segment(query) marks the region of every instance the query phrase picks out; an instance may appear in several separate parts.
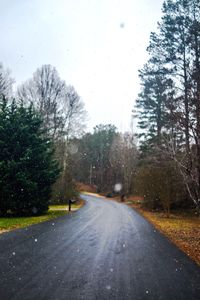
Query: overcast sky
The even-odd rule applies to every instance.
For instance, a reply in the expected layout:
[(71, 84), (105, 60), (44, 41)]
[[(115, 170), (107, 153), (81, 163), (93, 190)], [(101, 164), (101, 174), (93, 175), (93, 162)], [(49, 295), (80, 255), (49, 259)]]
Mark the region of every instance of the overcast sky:
[(90, 129), (98, 123), (111, 123), (116, 125), (120, 131), (128, 130), (131, 117), (131, 111), (140, 88), (138, 77), (138, 69), (142, 67), (147, 57), (146, 48), (148, 44), (150, 32), (156, 30), (156, 24), (161, 18), (161, 8), (163, 0), (35, 0), (0, 0), (0, 26), (1, 30), (0, 61), (12, 71), (12, 75), (18, 84), (31, 77), (33, 72), (43, 64), (50, 64), (56, 67), (61, 77), (68, 84), (72, 84), (82, 98), (89, 114), (88, 128)]

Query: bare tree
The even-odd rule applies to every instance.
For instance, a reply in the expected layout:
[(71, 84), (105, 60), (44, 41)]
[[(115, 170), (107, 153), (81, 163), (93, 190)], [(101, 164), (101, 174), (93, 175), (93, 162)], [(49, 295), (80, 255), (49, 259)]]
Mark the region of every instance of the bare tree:
[(196, 138), (195, 137), (191, 140), (193, 140), (193, 145), (191, 145), (191, 149), (189, 153), (190, 157), (191, 164), (191, 168), (189, 170), (188, 168), (187, 157), (188, 159), (188, 154), (186, 150), (178, 145), (178, 144), (174, 142), (174, 138), (173, 136), (169, 136), (165, 139), (166, 151), (166, 155), (170, 157), (174, 160), (183, 179), (183, 181), (185, 185), (190, 198), (193, 202), (196, 208), (198, 214), (200, 215), (200, 194), (199, 173), (197, 159), (197, 146), (195, 142), (194, 142)]
[(0, 63), (0, 98), (3, 95), (7, 97), (9, 97), (12, 93), (12, 86), (14, 82), (14, 81), (10, 76), (10, 72), (9, 70), (5, 70), (3, 66), (4, 65)]
[(63, 123), (65, 132), (66, 140), (68, 140), (74, 136), (79, 137), (83, 134), (85, 127), (85, 123), (87, 114), (84, 108), (84, 104), (80, 97), (73, 86), (70, 85), (66, 87), (66, 90), (63, 97), (61, 107), (63, 119)]
[(130, 194), (132, 190), (134, 172), (135, 172), (137, 160), (137, 152), (135, 140), (135, 136), (132, 134), (127, 132), (127, 133), (117, 135), (114, 140), (112, 146), (110, 153), (110, 157), (111, 165), (115, 179), (116, 182), (120, 182), (123, 184), (123, 188), (125, 193)]
[(43, 65), (41, 68), (37, 69), (32, 78), (25, 82), (18, 88), (17, 95), (19, 99), (27, 103), (32, 103), (39, 112), (42, 115), (45, 127), (49, 130), (51, 137), (55, 140), (61, 137), (68, 140), (70, 136), (79, 135), (83, 131), (85, 118), (86, 113), (84, 109), (84, 105), (73, 86), (67, 86), (65, 81), (61, 80), (56, 69), (50, 65)]
[(43, 65), (41, 68), (37, 69), (32, 78), (27, 81), (21, 85), (18, 89), (17, 94), (18, 98), (26, 103), (33, 103), (34, 107), (38, 110), (42, 117), (44, 122), (44, 126), (48, 129), (51, 136), (55, 139), (59, 133), (60, 129), (62, 129), (62, 120), (60, 104), (62, 101), (66, 87), (65, 82), (61, 80), (56, 69), (50, 65)]

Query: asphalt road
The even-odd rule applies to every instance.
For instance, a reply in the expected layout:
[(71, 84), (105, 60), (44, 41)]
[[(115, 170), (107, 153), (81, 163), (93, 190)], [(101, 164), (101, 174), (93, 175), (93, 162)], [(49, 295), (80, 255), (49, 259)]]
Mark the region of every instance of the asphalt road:
[(97, 299), (120, 300), (126, 299), (137, 300), (141, 299), (160, 300), (200, 300), (200, 268), (172, 244), (139, 215), (127, 206), (114, 202), (90, 196), (83, 196), (86, 201), (86, 205), (76, 213), (51, 221), (6, 233), (0, 235), (0, 300), (10, 299), (15, 300), (38, 300), (42, 299), (49, 300)]

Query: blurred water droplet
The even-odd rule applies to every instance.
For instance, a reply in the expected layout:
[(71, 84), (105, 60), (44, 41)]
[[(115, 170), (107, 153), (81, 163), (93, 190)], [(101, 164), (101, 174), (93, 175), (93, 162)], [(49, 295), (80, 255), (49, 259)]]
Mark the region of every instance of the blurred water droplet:
[(110, 290), (111, 288), (110, 284), (109, 286), (108, 284), (106, 287), (107, 290)]
[(122, 184), (121, 183), (117, 183), (116, 185), (115, 183), (114, 190), (116, 192), (120, 192), (122, 188)]
[(70, 145), (69, 146), (69, 150), (70, 154), (75, 154), (78, 152), (78, 148), (77, 145), (73, 144), (72, 144)]

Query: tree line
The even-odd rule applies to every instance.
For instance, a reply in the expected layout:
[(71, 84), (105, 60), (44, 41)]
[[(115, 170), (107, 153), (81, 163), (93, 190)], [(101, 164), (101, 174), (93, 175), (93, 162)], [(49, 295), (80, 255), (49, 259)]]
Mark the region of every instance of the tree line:
[(139, 135), (140, 141), (140, 166), (136, 180), (138, 189), (145, 197), (147, 205), (153, 207), (161, 205), (169, 212), (171, 206), (182, 205), (189, 205), (188, 200), (189, 198), (199, 213), (200, 207), (200, 2), (197, 0), (167, 0), (163, 2), (162, 13), (162, 17), (157, 27), (157, 31), (151, 33), (149, 45), (147, 49), (148, 55), (148, 59), (139, 73), (141, 84), (141, 90), (136, 101), (136, 105), (134, 110), (134, 114), (139, 120), (138, 125), (140, 129)]
[(96, 186), (97, 188), (97, 192), (103, 192), (111, 194), (114, 193), (114, 186), (118, 183), (122, 185), (123, 189), (121, 193), (131, 194), (133, 191), (133, 181), (134, 173), (136, 168), (137, 152), (135, 141), (135, 135), (130, 133), (119, 133), (116, 127), (111, 124), (102, 124), (95, 126), (93, 132), (87, 133), (80, 139), (74, 140), (74, 143), (77, 147), (77, 151), (73, 156), (75, 161), (73, 171), (73, 175), (77, 181)]

